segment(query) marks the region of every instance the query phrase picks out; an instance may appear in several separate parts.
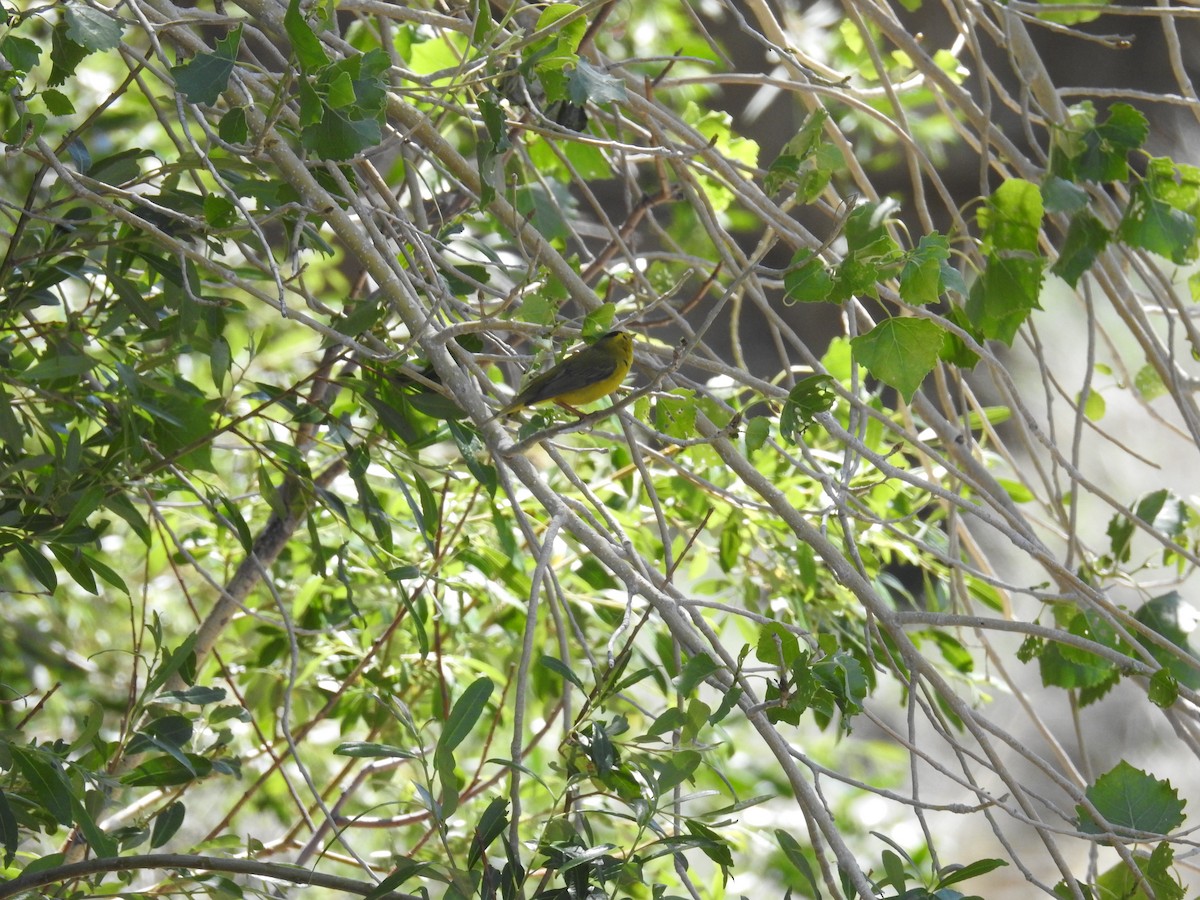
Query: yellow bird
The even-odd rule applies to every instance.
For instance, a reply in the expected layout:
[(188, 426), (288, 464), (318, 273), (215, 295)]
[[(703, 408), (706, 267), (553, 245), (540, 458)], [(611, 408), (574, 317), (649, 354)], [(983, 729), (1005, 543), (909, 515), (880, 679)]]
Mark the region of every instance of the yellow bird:
[(507, 415), (538, 403), (552, 401), (574, 411), (575, 406), (589, 403), (613, 392), (619, 387), (630, 369), (633, 357), (633, 338), (628, 332), (613, 331), (606, 334), (593, 344), (565, 358), (545, 372), (533, 378), (498, 415)]

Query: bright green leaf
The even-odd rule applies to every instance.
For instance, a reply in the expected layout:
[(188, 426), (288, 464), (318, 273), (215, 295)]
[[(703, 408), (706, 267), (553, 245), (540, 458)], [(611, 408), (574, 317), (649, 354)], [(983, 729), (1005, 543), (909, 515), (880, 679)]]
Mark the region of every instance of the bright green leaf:
[(1197, 221), (1194, 215), (1175, 208), (1161, 198), (1154, 195), (1147, 183), (1143, 182), (1133, 188), (1131, 199), (1118, 229), (1119, 238), (1131, 246), (1151, 251), (1178, 264), (1190, 262), (1197, 257)]
[(922, 236), (917, 247), (907, 254), (899, 279), (900, 295), (905, 302), (915, 305), (924, 305), (937, 302), (945, 287), (942, 276), (943, 268), (950, 255), (948, 241), (944, 236), (936, 234)]
[(1091, 421), (1100, 421), (1104, 417), (1106, 410), (1106, 403), (1103, 396), (1098, 392), (1094, 390), (1089, 390), (1083, 405), (1083, 411), (1086, 417)]
[(34, 41), (11, 34), (7, 34), (0, 41), (0, 56), (4, 57), (16, 72), (24, 74), (29, 72), (38, 64), (41, 54), (41, 47)]
[(984, 253), (990, 256), (1003, 251), (1021, 251), (1033, 254), (1038, 253), (1038, 237), (1044, 212), (1041, 194), (1036, 184), (1020, 179), (1009, 179), (1000, 185), (978, 212), (977, 216), (982, 235)]
[(944, 329), (932, 320), (912, 318), (892, 318), (884, 321), (866, 334), (851, 341), (856, 361), (867, 368), (876, 378), (897, 389), (909, 401), (921, 383), (938, 363), (945, 336)]

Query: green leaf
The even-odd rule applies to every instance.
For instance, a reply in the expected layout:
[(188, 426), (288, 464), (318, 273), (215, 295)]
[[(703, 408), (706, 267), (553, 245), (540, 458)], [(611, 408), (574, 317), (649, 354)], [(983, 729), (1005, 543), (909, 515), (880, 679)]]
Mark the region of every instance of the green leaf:
[(1127, 517), (1120, 515), (1115, 515), (1110, 518), (1106, 533), (1110, 540), (1109, 553), (1116, 562), (1127, 562), (1130, 557), (1131, 540), (1136, 528), (1135, 523)]
[(15, 415), (11, 395), (0, 386), (0, 443), (15, 446), (20, 445), (23, 439), (24, 431), (21, 423)]
[(158, 691), (175, 674), (181, 672), (194, 672), (196, 659), (194, 649), (198, 634), (193, 633), (187, 636), (174, 650), (166, 652), (162, 661), (147, 682), (145, 692), (148, 697)]
[(738, 564), (742, 543), (740, 525), (742, 517), (740, 513), (732, 513), (719, 529), (718, 544), (718, 562), (722, 570), (727, 573), (731, 572)]
[(447, 422), (449, 431), (459, 449), (467, 469), (484, 488), (490, 497), (494, 497), (499, 486), (498, 474), (494, 465), (486, 461), (486, 449), (478, 433), (473, 429), (465, 426), (451, 418)]
[(818, 107), (807, 114), (797, 132), (784, 146), (782, 154), (791, 155), (804, 160), (817, 152), (824, 142), (824, 132), (830, 117), (828, 110), (823, 107)]
[(625, 101), (626, 89), (624, 81), (609, 75), (592, 66), (586, 59), (580, 58), (577, 62), (568, 82), (567, 91), (568, 97), (572, 103), (581, 106), (590, 101), (597, 104)]
[(849, 730), (848, 720), (862, 710), (862, 703), (867, 693), (869, 685), (866, 674), (860, 662), (849, 653), (840, 650), (825, 657), (812, 666), (812, 674), (832, 695), (842, 715), (842, 728)]
[(1042, 184), (1042, 194), (1046, 212), (1074, 214), (1086, 208), (1090, 202), (1090, 197), (1085, 189), (1074, 183), (1058, 176), (1048, 175)]
[[(437, 534), (441, 526), (441, 508), (432, 490), (424, 479), (414, 473), (414, 484), (417, 490), (419, 505), (414, 504), (413, 499), (406, 493), (406, 497), (418, 527), (428, 542)], [(429, 544), (431, 550), (433, 545)]]
[(229, 110), (220, 120), (218, 124), (218, 134), (221, 139), (229, 143), (236, 144), (244, 143), (247, 139), (249, 134), (245, 107), (237, 106)]
[(3, 864), (5, 868), (11, 866), (17, 850), (19, 838), (18, 831), (18, 824), (4, 791), (0, 788), (0, 845), (4, 848)]
[[(65, 535), (70, 534), (85, 523), (90, 515), (98, 508), (105, 498), (105, 489), (99, 485), (93, 485), (72, 496), (74, 500), (65, 520), (61, 526), (61, 533)], [(72, 436), (76, 436), (79, 432), (73, 431)]]
[(1094, 390), (1089, 390), (1083, 404), (1083, 411), (1085, 416), (1091, 421), (1100, 421), (1104, 417), (1106, 410), (1106, 402), (1101, 394)]
[[(1153, 892), (1153, 900), (1181, 900), (1185, 895), (1185, 890), (1171, 869), (1173, 862), (1173, 850), (1170, 844), (1164, 842), (1157, 845), (1152, 853), (1134, 852), (1133, 860), (1142, 877)], [(1151, 896), (1142, 885), (1142, 880), (1123, 861), (1119, 861), (1099, 876), (1096, 881), (1098, 896), (1104, 900), (1115, 898), (1122, 900), (1150, 900)]]
[[(89, 172), (91, 176), (108, 184), (119, 185), (138, 179), (141, 174), (140, 160), (153, 157), (153, 151), (141, 148), (134, 148), (110, 154), (95, 161)], [(177, 285), (182, 283), (182, 277), (177, 265), (149, 255), (145, 260), (171, 283)]]
[(895, 208), (894, 203), (864, 203), (853, 211), (847, 219), (844, 235), (848, 250), (834, 272), (834, 287), (829, 299), (839, 302), (860, 294), (875, 295), (879, 282), (892, 276), (894, 268), (902, 258), (901, 250), (889, 233), (887, 223)]
[[(39, 113), (32, 113), (25, 111), (13, 119), (11, 124), (0, 136), (0, 141), (9, 144), (14, 148), (27, 146), (41, 137), (47, 122), (47, 117)], [(51, 300), (36, 305), (51, 305)], [(46, 292), (35, 292), (33, 296), (37, 296)]]
[(989, 256), (1003, 251), (1021, 251), (1033, 254), (1038, 253), (1038, 237), (1044, 212), (1040, 190), (1035, 184), (1021, 179), (1009, 179), (999, 186), (978, 212), (977, 217), (982, 234), (983, 251)]
[(539, 183), (518, 187), (515, 193), (515, 204), (521, 214), (533, 218), (533, 224), (542, 235), (551, 240), (566, 240), (571, 231), (567, 219), (567, 213), (574, 210), (576, 203), (558, 183)]
[[(777, 158), (772, 162), (764, 179), (764, 190), (772, 195), (786, 187), (793, 187), (800, 202), (809, 203), (822, 193), (829, 181), (833, 172), (843, 164), (836, 147), (824, 142), (824, 130), (829, 118), (829, 112), (821, 106), (807, 115), (798, 132), (786, 144)], [(831, 155), (825, 151), (834, 151)]]
[(660, 769), (658, 783), (660, 797), (685, 781), (690, 781), (704, 758), (694, 750), (681, 750), (667, 757), (665, 762)]
[[(66, 116), (73, 115), (76, 109), (68, 96), (54, 89), (45, 89), (39, 96), (52, 116)], [(72, 141), (72, 145), (79, 146), (77, 142)]]
[[(577, 49), (587, 29), (586, 17), (579, 15), (579, 7), (569, 3), (552, 3), (540, 13), (534, 31), (549, 30), (549, 34), (532, 42), (525, 51), (527, 59), (535, 59), (538, 70), (557, 69), (578, 62)], [(575, 13), (572, 21), (556, 28), (556, 23)], [(563, 99), (560, 97), (550, 97), (549, 99)]]
[(1178, 538), (1183, 534), (1187, 523), (1188, 512), (1184, 501), (1167, 489), (1160, 489), (1142, 497), (1134, 509), (1135, 515), (1149, 526), (1151, 530), (1172, 538)]
[(539, 664), (544, 667), (557, 674), (565, 680), (579, 688), (582, 691), (586, 691), (583, 682), (575, 672), (559, 659), (546, 655), (542, 655), (539, 660)]
[(1006, 861), (1001, 859), (982, 859), (968, 864), (956, 867), (947, 866), (940, 870), (937, 888), (941, 889), (960, 882), (983, 875), (996, 869), (1010, 864)]
[(1197, 621), (1200, 621), (1200, 610), (1186, 601), (1174, 590), (1148, 601), (1133, 614), (1137, 621), (1179, 648), (1183, 655), (1170, 651), (1147, 640), (1140, 641), (1150, 654), (1177, 682), (1194, 690), (1200, 688), (1200, 648), (1193, 639)]
[(779, 425), (780, 435), (790, 442), (797, 444), (804, 430), (815, 421), (815, 417), (832, 409), (837, 397), (832, 387), (836, 382), (830, 375), (812, 375), (802, 379), (791, 389), (780, 416)]
[(166, 755), (149, 759), (121, 778), (121, 782), (132, 787), (171, 787), (190, 783), (210, 775), (213, 769), (213, 763), (205, 757), (188, 753), (182, 760)]
[(713, 710), (708, 704), (697, 698), (692, 698), (687, 702), (685, 721), (682, 733), (682, 739), (688, 743), (694, 743), (699, 740), (701, 732), (709, 724)]
[(310, 81), (302, 78), (298, 83), (297, 87), (299, 96), (299, 123), (302, 128), (307, 128), (320, 122), (323, 115), (323, 107), (322, 98)]
[(1039, 258), (1012, 258), (988, 257), (987, 268), (971, 287), (965, 310), (971, 324), (986, 338), (999, 340), (1011, 346), (1017, 331), (1033, 309), (1040, 308), (1039, 299), (1045, 262)]
[(178, 801), (172, 803), (154, 817), (150, 843), (152, 849), (160, 848), (170, 840), (183, 824), (186, 818), (186, 808), (183, 803)]
[(468, 868), (473, 869), (482, 858), (487, 849), (506, 829), (509, 821), (507, 815), (509, 803), (506, 798), (498, 797), (493, 799), (481, 816), (475, 829), (468, 855)]
[[(726, 112), (701, 108), (694, 100), (688, 100), (681, 118), (731, 164), (741, 163), (751, 167), (757, 164), (759, 147), (756, 142), (736, 134), (732, 128), (732, 116)], [(714, 212), (724, 213), (734, 201), (734, 195), (725, 183), (719, 179), (700, 175), (696, 182), (713, 207)]]
[[(721, 704), (718, 707), (709, 717), (709, 724), (714, 725), (722, 721), (733, 709), (737, 704), (741, 697), (743, 692), (741, 688), (735, 685), (724, 693)], [(744, 650), (749, 650), (747, 646)]]
[(709, 676), (716, 672), (721, 671), (722, 667), (711, 658), (707, 653), (702, 652), (688, 658), (680, 674), (674, 681), (675, 686), (681, 696), (688, 697), (692, 696), (697, 686), (704, 682)]
[(39, 857), (35, 859), (23, 868), (22, 874), (30, 875), (39, 872), (47, 871), (62, 865), (65, 861), (63, 852), (56, 852)]
[(302, 69), (308, 72), (326, 65), (330, 62), (319, 40), (300, 11), (299, 0), (290, 0), (284, 16), (285, 30), (292, 43), (294, 51)]
[(94, 595), (99, 595), (98, 587), (91, 569), (81, 551), (79, 547), (68, 547), (55, 543), (51, 543), (47, 545), (61, 568), (67, 572), (79, 587)]
[(1149, 123), (1142, 113), (1126, 103), (1115, 103), (1109, 108), (1107, 118), (1090, 134), (1084, 137), (1085, 150), (1074, 163), (1078, 177), (1100, 182), (1119, 181), (1128, 178), (1129, 170), (1127, 162), (1128, 154), (1142, 146), (1149, 134)]
[(1085, 209), (1073, 215), (1060, 255), (1051, 270), (1074, 288), (1082, 276), (1092, 265), (1112, 237), (1111, 233), (1089, 210)]
[(219, 336), (213, 340), (209, 355), (210, 373), (214, 384), (218, 390), (222, 390), (231, 368), (231, 349), (224, 336)]
[(656, 397), (653, 408), (654, 423), (658, 429), (673, 437), (685, 440), (694, 436), (696, 432), (696, 398), (693, 392), (686, 389), (677, 388), (669, 393), (661, 393)]
[(104, 507), (121, 517), (146, 546), (150, 546), (150, 525), (142, 514), (124, 493), (113, 493), (104, 500)]
[(35, 579), (48, 591), (52, 593), (57, 589), (57, 577), (52, 564), (32, 545), (24, 541), (16, 541), (14, 545), (26, 566)]
[[(1098, 699), (1110, 690), (1121, 678), (1121, 671), (1116, 663), (1085, 650), (1066, 644), (1048, 643), (1038, 649), (1037, 655), (1043, 684), (1068, 689), (1074, 688), (1080, 690), (1080, 705), (1086, 705)], [(1113, 649), (1119, 649), (1116, 633), (1109, 623), (1093, 612), (1078, 612), (1060, 611), (1060, 623), (1070, 634), (1090, 640)]]
[(774, 833), (780, 848), (790, 863), (804, 876), (812, 890), (812, 896), (817, 897), (821, 896), (818, 882), (807, 855), (795, 839), (786, 832), (776, 829)]
[(406, 881), (431, 867), (429, 863), (423, 862), (416, 862), (410, 859), (403, 858), (398, 861), (395, 869), (369, 893), (363, 896), (363, 900), (378, 900), (393, 891)]
[(119, 46), (123, 28), (120, 21), (110, 14), (98, 9), (75, 3), (68, 3), (65, 11), (66, 35), (70, 40), (91, 52), (112, 50)]
[(497, 27), (492, 19), (489, 3), (484, 0), (471, 0), (468, 11), (469, 18), (475, 22), (472, 38), (473, 43), (477, 46), (486, 45)]
[(937, 366), (945, 338), (945, 331), (937, 323), (927, 319), (907, 318), (886, 319), (869, 332), (850, 341), (855, 360), (868, 369), (876, 378), (897, 389), (906, 400), (910, 400), (924, 379)]
[(1167, 393), (1167, 388), (1157, 370), (1153, 365), (1147, 364), (1138, 370), (1134, 378), (1134, 388), (1142, 398), (1147, 401), (1152, 400)]
[(1173, 208), (1196, 216), (1200, 203), (1200, 168), (1175, 161), (1167, 157), (1154, 157), (1147, 162), (1145, 183), (1149, 188), (1153, 196), (1167, 203)]
[(156, 704), (172, 703), (176, 702), (185, 704), (202, 706), (223, 701), (226, 697), (225, 689), (214, 687), (197, 685), (181, 691), (168, 691), (160, 694), (153, 699)]
[(903, 861), (899, 855), (890, 850), (883, 850), (881, 860), (887, 877), (879, 882), (879, 886), (890, 886), (900, 895), (904, 894), (908, 878)]
[[(1089, 7), (1097, 5), (1087, 0), (1037, 0), (1038, 4), (1049, 5), (1053, 3), (1056, 10), (1036, 13), (1037, 18), (1042, 20), (1069, 26), (1090, 22), (1100, 17), (1102, 13), (1094, 9), (1084, 8), (1077, 12), (1064, 11), (1058, 7), (1067, 7), (1075, 5)], [(1100, 5), (1105, 5), (1105, 0), (1101, 0)]]
[(430, 644), (425, 622), (427, 612), (423, 594), (419, 594), (416, 602), (409, 596), (408, 592), (401, 589), (399, 593), (413, 627), (421, 659), (424, 660), (428, 655), (430, 648)]
[[(1169, 782), (1154, 777), (1122, 760), (1111, 770), (1098, 778), (1084, 793), (1101, 816), (1113, 827), (1154, 834), (1166, 835), (1183, 824), (1183, 802)], [(1077, 806), (1080, 831), (1086, 834), (1101, 834), (1106, 832), (1081, 806)]]
[(434, 760), (442, 792), (440, 808), (441, 816), (447, 817), (453, 814), (458, 804), (458, 788), (455, 778), (455, 762), (453, 752), (482, 720), (483, 714), (495, 684), (486, 676), (480, 678), (467, 687), (450, 712), (435, 748)]
[(597, 773), (603, 777), (613, 775), (618, 766), (617, 756), (608, 727), (603, 722), (593, 722), (590, 726), (584, 729), (583, 733), (589, 740), (586, 746), (588, 758), (595, 767)]
[(382, 130), (379, 122), (372, 118), (354, 118), (341, 111), (322, 105), (322, 114), (318, 122), (305, 128), (302, 134), (302, 145), (324, 160), (338, 161), (350, 159), (363, 151), (379, 144), (382, 138)]
[(34, 797), (53, 817), (60, 825), (72, 825), (72, 789), (58, 759), (50, 754), (34, 749), (9, 744), (8, 750), (21, 775), (29, 785)]
[(1131, 246), (1147, 250), (1179, 264), (1184, 264), (1196, 259), (1197, 221), (1194, 215), (1175, 208), (1152, 192), (1151, 186), (1145, 181), (1134, 187), (1129, 205), (1125, 212), (1118, 229), (1119, 238)]
[(569, 853), (560, 853), (555, 855), (562, 861), (555, 866), (548, 862), (546, 866), (562, 875), (580, 867), (590, 868), (593, 863), (609, 855), (616, 849), (614, 845), (606, 844), (580, 850), (571, 847)]
[(38, 64), (41, 54), (41, 48), (35, 41), (9, 34), (0, 40), (0, 55), (6, 59), (16, 72), (24, 74), (29, 72)]
[(974, 669), (974, 657), (968, 649), (956, 638), (949, 633), (936, 628), (922, 634), (932, 640), (936, 644), (944, 659), (957, 671), (965, 675), (971, 673)]
[(172, 67), (171, 72), (178, 88), (192, 103), (214, 105), (226, 88), (235, 64), (242, 35), (242, 25), (237, 25), (226, 38), (217, 41), (216, 53), (200, 53), (187, 63)]
[(51, 50), (52, 70), (47, 82), (50, 87), (60, 86), (74, 73), (79, 63), (90, 54), (88, 49), (68, 37), (68, 28), (65, 22), (60, 22), (53, 30), (51, 36)]
[(685, 826), (694, 839), (700, 842), (698, 846), (707, 857), (721, 868), (724, 875), (728, 878), (729, 870), (734, 864), (731, 850), (728, 842), (717, 832), (697, 820), (689, 818), (685, 820)]
[(353, 81), (348, 72), (342, 71), (333, 76), (325, 86), (325, 95), (326, 101), (331, 109), (343, 109), (352, 105), (356, 99)]
[(796, 302), (822, 302), (830, 300), (833, 287), (833, 278), (823, 261), (809, 250), (801, 250), (793, 258), (792, 263), (784, 274), (785, 300)]
[(1179, 695), (1178, 682), (1167, 668), (1162, 668), (1155, 672), (1149, 682), (1147, 692), (1148, 699), (1157, 706), (1164, 709), (1173, 706), (1177, 700)]
[(798, 637), (780, 624), (772, 622), (765, 625), (760, 629), (755, 652), (756, 658), (761, 662), (786, 670), (792, 668), (794, 664), (802, 659)]
[(938, 234), (923, 235), (917, 247), (907, 254), (899, 279), (900, 294), (903, 300), (914, 305), (923, 305), (935, 303), (945, 289), (943, 273), (950, 255), (948, 241), (945, 236)]
[(334, 747), (333, 754), (355, 758), (380, 758), (413, 759), (420, 758), (418, 754), (394, 746), (372, 742), (343, 742)]
[(20, 381), (35, 382), (53, 381), (64, 378), (75, 378), (90, 371), (98, 365), (99, 362), (84, 355), (69, 353), (58, 354), (52, 352), (39, 362), (22, 372), (15, 373), (14, 377)]
[(130, 741), (128, 752), (132, 754), (142, 754), (156, 749), (173, 758), (183, 767), (191, 770), (191, 766), (183, 747), (192, 739), (192, 728), (190, 720), (180, 715), (169, 715), (150, 723), (142, 730), (136, 733)]
[(688, 722), (684, 711), (676, 707), (669, 707), (653, 721), (646, 731), (645, 738), (653, 738), (677, 730), (681, 730)]
[(437, 752), (453, 752), (462, 742), (479, 723), (495, 685), (490, 678), (484, 676), (469, 685), (454, 705), (444, 726), (436, 748)]
[(745, 425), (744, 436), (747, 456), (751, 456), (765, 445), (771, 433), (771, 420), (765, 416), (752, 416)]
[(9, 750), (18, 769), (29, 784), (38, 800), (60, 824), (67, 825), (76, 824), (97, 856), (109, 859), (117, 854), (115, 842), (99, 828), (85, 807), (80, 797), (76, 795), (59, 759), (52, 754), (35, 749), (9, 745)]

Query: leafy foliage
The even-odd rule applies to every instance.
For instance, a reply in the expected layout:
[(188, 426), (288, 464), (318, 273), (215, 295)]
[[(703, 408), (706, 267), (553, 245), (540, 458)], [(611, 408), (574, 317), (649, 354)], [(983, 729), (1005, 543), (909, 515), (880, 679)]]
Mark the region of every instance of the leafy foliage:
[[(1146, 748), (1105, 746), (1107, 773), (1086, 785), (1071, 759), (1009, 732), (988, 703), (1029, 676), (1088, 716), (1112, 699), (1183, 732), (1193, 724), (1199, 668), (1186, 586), (1200, 562), (1192, 488), (1164, 484), (1167, 458), (1138, 440), (1160, 418), (1187, 455), (1200, 443), (1190, 372), (1192, 264), (1200, 253), (1200, 169), (1147, 151), (1153, 125), (1129, 103), (1040, 106), (1024, 150), (978, 112), (968, 77), (1009, 89), (972, 42), (915, 41), (883, 4), (812, 29), (820, 54), (782, 54), (777, 25), (732, 6), (555, 3), (502, 13), (486, 4), (282, 4), (253, 14), (201, 4), (187, 14), (149, 0), (120, 5), (0, 3), (5, 171), (0, 249), (0, 545), (6, 609), (0, 628), (0, 898), (85, 879), (84, 892), (265, 892), (267, 879), (363, 896), (599, 898), (752, 895), (958, 898), (965, 881), (1071, 896), (1180, 896), (1186, 805), (1172, 783), (1122, 759)], [(638, 335), (635, 376), (608, 404), (497, 417), (515, 385), (569, 344), (620, 328)], [(720, 94), (725, 80), (781, 90), (800, 111), (788, 135), (756, 131)], [(956, 199), (940, 172), (951, 148), (979, 154), (982, 197)], [(734, 31), (770, 42), (780, 72), (736, 72)], [(990, 8), (969, 11), (985, 33), (1025, 34), (1026, 22)], [(978, 820), (995, 833), (1005, 860), (944, 825)], [(1062, 847), (1102, 845), (1113, 860), (1074, 872)], [(874, 181), (902, 162), (914, 185), (903, 204)], [(839, 331), (822, 342), (808, 332), (822, 308), (838, 311)], [(1094, 13), (1051, 10), (1044, 20), (1071, 26)], [(1103, 429), (1132, 405), (1137, 427)], [(1051, 776), (1052, 791), (1032, 784), (1024, 765)]]

